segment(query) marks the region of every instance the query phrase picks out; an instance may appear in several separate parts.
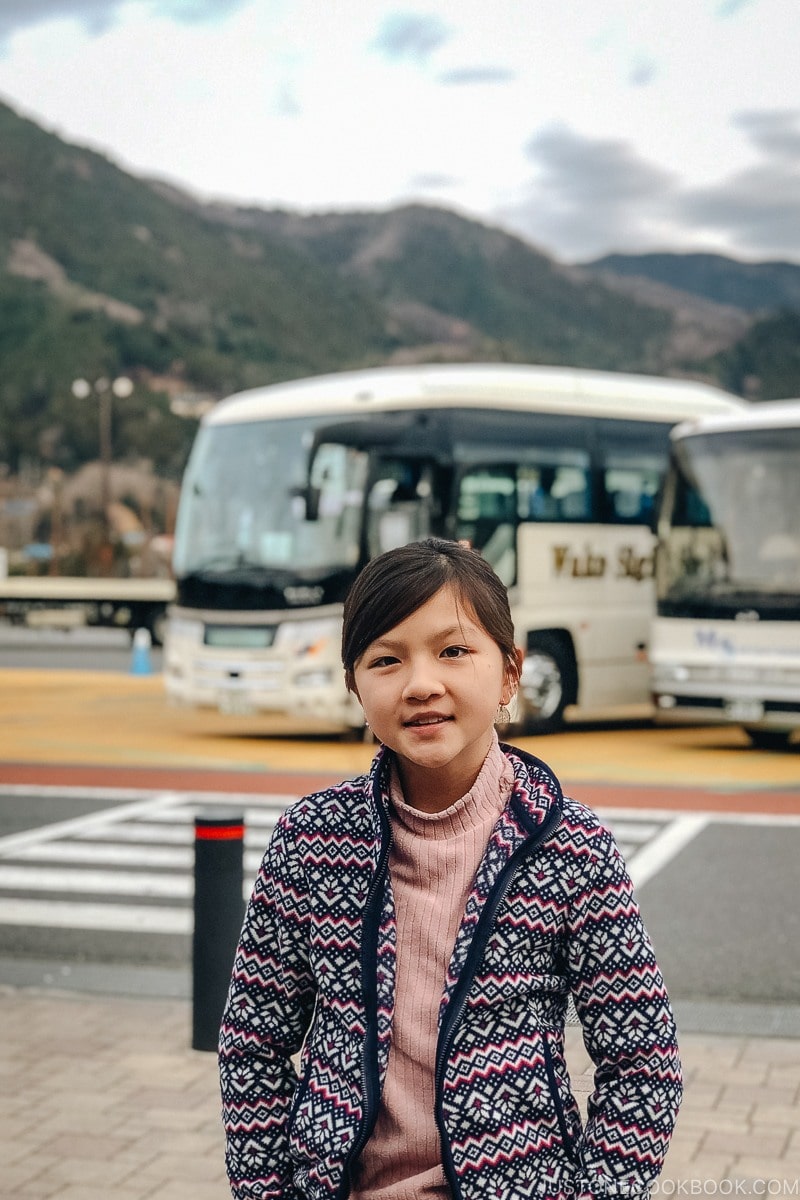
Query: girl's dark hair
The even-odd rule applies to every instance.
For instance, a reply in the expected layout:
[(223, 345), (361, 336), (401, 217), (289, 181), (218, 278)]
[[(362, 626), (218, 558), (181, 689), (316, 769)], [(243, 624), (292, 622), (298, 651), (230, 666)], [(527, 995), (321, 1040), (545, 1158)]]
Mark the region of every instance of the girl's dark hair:
[(430, 538), (388, 551), (370, 561), (356, 578), (345, 601), (343, 617), (342, 658), (347, 686), (354, 690), (354, 665), (370, 644), (428, 602), (442, 587), (449, 586), (464, 605), (472, 609), (483, 627), (498, 645), (513, 676), (518, 674), (512, 621), (506, 589), (487, 561), (476, 552), (460, 543), (437, 538)]

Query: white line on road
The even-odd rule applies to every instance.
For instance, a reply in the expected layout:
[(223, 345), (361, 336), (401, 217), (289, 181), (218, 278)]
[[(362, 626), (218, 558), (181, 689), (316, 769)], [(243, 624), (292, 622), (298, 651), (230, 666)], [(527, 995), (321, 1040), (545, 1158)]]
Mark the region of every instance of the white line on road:
[(609, 823), (615, 838), (619, 841), (642, 843), (656, 836), (662, 828), (662, 823), (646, 822), (638, 822), (629, 818), (626, 822), (615, 819)]
[(136, 872), (64, 869), (54, 872), (51, 867), (0, 865), (0, 887), (11, 890), (29, 890), (39, 896), (46, 892), (53, 894), (73, 893), (117, 895), (179, 899), (191, 899), (194, 881), (187, 875), (177, 875)]
[[(241, 806), (246, 824), (255, 827), (271, 827), (287, 806), (297, 799), (297, 796), (274, 795), (269, 801), (269, 805), (256, 808)], [(166, 824), (183, 824), (188, 827), (192, 826), (195, 813), (201, 814), (206, 805), (189, 799), (185, 808), (179, 810), (153, 813), (148, 819), (154, 822), (162, 822)]]
[[(188, 874), (184, 875), (138, 871), (106, 871), (93, 869), (77, 870), (66, 868), (54, 873), (50, 866), (43, 867), (0, 864), (0, 889), (34, 892), (38, 896), (48, 893), (60, 896), (65, 893), (95, 894), (113, 896), (133, 896), (180, 900), (192, 900), (194, 888), (194, 878)], [(248, 899), (252, 888), (252, 879), (246, 879), (242, 894)]]
[(97, 903), (80, 903), (0, 898), (0, 925), (104, 931), (156, 934), (192, 934), (193, 916), (191, 908), (125, 905)]
[[(194, 856), (192, 847), (177, 847), (158, 845), (132, 845), (110, 842), (60, 841), (25, 848), (13, 857), (18, 861), (53, 864), (57, 866), (82, 864), (138, 868), (166, 868), (191, 872), (194, 864)], [(244, 869), (255, 873), (264, 855), (260, 849), (244, 853)]]
[(628, 862), (628, 870), (635, 887), (640, 887), (656, 874), (703, 830), (709, 823), (706, 816), (698, 814), (690, 814), (673, 820), (654, 838), (643, 846)]
[(9, 856), (24, 847), (70, 836), (85, 836), (94, 829), (131, 820), (154, 811), (183, 803), (184, 798), (181, 794), (172, 792), (154, 793), (147, 799), (59, 822), (52, 823), (0, 838), (0, 855)]
[[(136, 821), (128, 824), (90, 829), (81, 835), (82, 840), (96, 842), (125, 842), (160, 845), (188, 846), (193, 844), (194, 838), (193, 828), (186, 823), (167, 824), (159, 825), (151, 822), (148, 815), (148, 821)], [(245, 844), (265, 849), (268, 841), (268, 834), (264, 827), (251, 830), (245, 827)], [(274, 827), (279, 814), (275, 814), (271, 822)]]

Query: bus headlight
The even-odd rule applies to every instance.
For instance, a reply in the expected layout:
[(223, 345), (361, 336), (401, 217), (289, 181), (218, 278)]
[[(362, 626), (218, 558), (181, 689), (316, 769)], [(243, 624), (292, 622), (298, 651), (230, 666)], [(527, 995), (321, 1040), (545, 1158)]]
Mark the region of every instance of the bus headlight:
[(204, 628), (202, 621), (180, 618), (170, 618), (167, 627), (167, 635), (168, 639), (180, 640), (195, 645), (203, 644)]
[(325, 688), (329, 687), (333, 679), (333, 672), (329, 669), (318, 669), (298, 673), (294, 678), (294, 685), (299, 688)]
[(690, 679), (690, 669), (682, 665), (668, 664), (659, 664), (654, 668), (653, 675), (654, 682), (659, 686), (669, 687), (668, 686), (686, 682)]
[(337, 646), (341, 635), (341, 622), (335, 618), (304, 621), (283, 621), (278, 627), (274, 644), (275, 648), (299, 658), (316, 657)]

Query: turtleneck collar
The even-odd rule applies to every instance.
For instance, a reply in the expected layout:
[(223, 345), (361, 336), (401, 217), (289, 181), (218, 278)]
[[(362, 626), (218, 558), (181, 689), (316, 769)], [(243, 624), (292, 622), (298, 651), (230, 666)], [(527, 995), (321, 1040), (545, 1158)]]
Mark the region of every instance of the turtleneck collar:
[(469, 791), (442, 812), (428, 813), (414, 808), (405, 802), (396, 765), (393, 760), (390, 775), (390, 796), (395, 817), (410, 832), (417, 836), (434, 839), (446, 839), (473, 829), (491, 817), (496, 818), (506, 805), (512, 790), (514, 777), (512, 766), (501, 750), (495, 733), (489, 750), (477, 777)]

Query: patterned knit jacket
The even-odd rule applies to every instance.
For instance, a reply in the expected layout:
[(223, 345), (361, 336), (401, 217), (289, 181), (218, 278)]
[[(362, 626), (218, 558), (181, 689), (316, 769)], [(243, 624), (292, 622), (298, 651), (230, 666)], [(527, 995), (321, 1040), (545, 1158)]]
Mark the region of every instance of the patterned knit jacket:
[[(515, 772), (512, 795), (487, 844), (454, 946), (440, 1006), (435, 1078), (436, 1110), (445, 1173), (454, 1200), (502, 1200), (644, 1195), (662, 1166), (682, 1092), (674, 1022), (660, 973), (614, 839), (589, 809), (563, 796), (553, 773), (536, 758), (504, 745)], [(391, 1044), (395, 955), (395, 920), (389, 870), (388, 753), (379, 751), (370, 774), (302, 799), (285, 812), (274, 831), (248, 907), (220, 1035), (220, 1065), (229, 1180), (235, 1200), (331, 1200), (348, 1196), (355, 1164), (374, 1126)], [(568, 995), (572, 995), (596, 1071), (585, 1128), (571, 1090), (562, 1047)], [(290, 1059), (302, 1048), (298, 1077)]]

